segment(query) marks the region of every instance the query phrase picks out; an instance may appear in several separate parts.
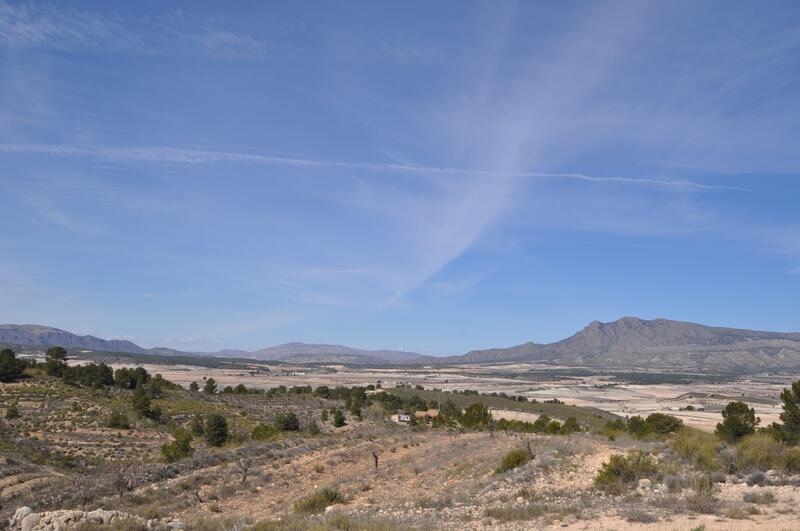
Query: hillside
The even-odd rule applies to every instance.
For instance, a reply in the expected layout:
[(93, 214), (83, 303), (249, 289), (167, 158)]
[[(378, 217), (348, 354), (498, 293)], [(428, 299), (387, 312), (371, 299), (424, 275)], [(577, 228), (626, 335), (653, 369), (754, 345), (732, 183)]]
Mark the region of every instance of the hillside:
[(768, 332), (706, 326), (698, 324), (664, 319), (645, 320), (634, 317), (626, 317), (610, 323), (593, 322), (569, 338), (550, 344), (527, 343), (513, 347), (472, 351), (462, 356), (442, 358), (437, 363), (481, 363), (511, 361), (536, 361), (573, 366), (586, 366), (594, 368), (629, 368), (707, 370), (740, 372), (749, 371), (795, 371), (800, 369), (800, 334)]

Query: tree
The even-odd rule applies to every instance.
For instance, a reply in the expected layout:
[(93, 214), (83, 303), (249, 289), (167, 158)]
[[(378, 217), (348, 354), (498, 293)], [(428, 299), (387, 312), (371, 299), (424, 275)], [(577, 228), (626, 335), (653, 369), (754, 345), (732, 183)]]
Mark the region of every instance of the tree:
[(275, 426), (278, 430), (283, 431), (295, 431), (299, 430), (300, 426), (298, 418), (294, 412), (290, 412), (285, 414), (282, 413), (277, 415), (275, 419)]
[(212, 446), (221, 446), (228, 440), (228, 424), (226, 419), (220, 414), (211, 414), (206, 421), (205, 439), (208, 444)]
[(238, 384), (233, 390), (234, 394), (246, 394), (247, 390), (246, 386), (242, 384)]
[(195, 392), (196, 392), (199, 390), (199, 386), (196, 381), (192, 381), (190, 385), (189, 386), (190, 391)]
[(216, 381), (212, 378), (208, 378), (204, 386), (203, 391), (206, 394), (211, 395), (215, 394), (217, 390), (217, 386)]
[(192, 436), (186, 429), (179, 429), (174, 433), (174, 438), (172, 443), (162, 445), (161, 452), (166, 462), (170, 463), (192, 456), (195, 450), (191, 447), (191, 442)]
[(345, 416), (341, 410), (337, 409), (333, 415), (333, 427), (341, 427), (346, 425)]
[(756, 417), (754, 408), (750, 408), (746, 403), (739, 401), (735, 401), (727, 404), (722, 411), (723, 422), (717, 424), (715, 433), (725, 439), (731, 442), (735, 442), (744, 436), (754, 433), (760, 420)]
[(45, 372), (49, 375), (54, 376), (61, 376), (64, 370), (67, 366), (66, 359), (67, 361), (67, 353), (65, 349), (59, 346), (49, 348), (46, 352)]
[(773, 423), (772, 427), (775, 434), (780, 440), (792, 445), (800, 443), (800, 380), (792, 383), (791, 387), (783, 390), (780, 396), (783, 403), (783, 410), (779, 417), (783, 424)]
[(14, 351), (10, 349), (6, 348), (1, 350), (0, 351), (0, 382), (9, 382), (19, 378), (23, 373), (26, 364), (21, 360), (17, 359)]
[(481, 401), (470, 405), (465, 411), (460, 423), (467, 429), (484, 429), (491, 421), (491, 414), (486, 406)]

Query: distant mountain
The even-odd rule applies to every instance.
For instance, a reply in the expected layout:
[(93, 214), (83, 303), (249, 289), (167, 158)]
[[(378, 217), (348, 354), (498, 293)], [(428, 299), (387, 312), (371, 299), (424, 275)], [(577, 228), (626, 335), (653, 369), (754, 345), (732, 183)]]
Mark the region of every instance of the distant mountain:
[(340, 362), (369, 364), (390, 363), (407, 363), (422, 359), (421, 355), (410, 352), (386, 350), (363, 350), (339, 345), (317, 344), (309, 344), (297, 342), (292, 342), (259, 350), (251, 353), (251, 357), (262, 360), (273, 360), (303, 362)]
[(40, 347), (59, 346), (71, 349), (82, 349), (96, 351), (141, 353), (147, 353), (148, 351), (129, 341), (123, 340), (107, 340), (88, 335), (81, 336), (55, 328), (37, 325), (21, 325), (8, 324), (0, 326), (0, 344), (11, 344), (34, 348)]
[(634, 317), (625, 317), (610, 323), (593, 322), (569, 338), (551, 344), (526, 343), (516, 346), (472, 351), (460, 356), (438, 357), (424, 356), (411, 352), (384, 350), (364, 350), (340, 345), (288, 343), (251, 352), (239, 350), (223, 350), (213, 353), (187, 352), (166, 348), (145, 349), (129, 341), (101, 339), (90, 335), (81, 336), (54, 328), (36, 325), (0, 325), (0, 344), (12, 344), (32, 348), (44, 348), (57, 345), (70, 349), (175, 356), (200, 355), (204, 356), (283, 361), (295, 363), (337, 363), (367, 365), (439, 365), (514, 362), (535, 362), (602, 369), (646, 369), (730, 372), (742, 373), (767, 371), (782, 372), (800, 372), (800, 333), (780, 333), (705, 326), (700, 324), (661, 319), (645, 320)]
[(0, 344), (18, 345), (29, 348), (46, 348), (52, 346), (60, 346), (69, 349), (110, 352), (121, 352), (167, 356), (178, 356), (197, 355), (219, 357), (246, 358), (261, 360), (289, 361), (297, 363), (341, 363), (371, 365), (379, 365), (409, 363), (421, 358), (419, 354), (409, 352), (385, 350), (371, 351), (336, 345), (289, 343), (252, 352), (241, 350), (227, 349), (216, 352), (188, 352), (162, 347), (146, 349), (126, 340), (107, 340), (88, 335), (82, 336), (55, 328), (37, 325), (20, 325), (8, 324), (0, 326)]
[(536, 361), (573, 366), (583, 366), (595, 368), (649, 368), (728, 371), (800, 371), (800, 333), (779, 333), (706, 326), (698, 324), (664, 319), (645, 320), (634, 317), (625, 317), (610, 323), (592, 322), (576, 334), (559, 342), (548, 344), (527, 343), (507, 348), (472, 351), (464, 355), (438, 359), (437, 363), (481, 363), (511, 361)]

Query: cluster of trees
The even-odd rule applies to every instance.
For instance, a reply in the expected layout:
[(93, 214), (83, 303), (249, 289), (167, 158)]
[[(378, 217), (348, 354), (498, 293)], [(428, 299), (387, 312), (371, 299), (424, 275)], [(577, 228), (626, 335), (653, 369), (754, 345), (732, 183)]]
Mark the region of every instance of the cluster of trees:
[(637, 415), (626, 420), (622, 419), (616, 419), (607, 422), (602, 431), (607, 435), (612, 438), (619, 432), (626, 432), (635, 437), (642, 438), (651, 435), (665, 435), (675, 432), (683, 426), (683, 421), (674, 416), (660, 413), (653, 413), (645, 418)]
[(501, 431), (508, 431), (528, 433), (538, 433), (566, 435), (582, 431), (580, 426), (576, 417), (570, 416), (563, 424), (556, 420), (551, 419), (546, 415), (542, 415), (533, 422), (501, 419), (496, 422), (494, 429)]
[(0, 351), (0, 382), (9, 382), (17, 380), (23, 376), (24, 369), (28, 367), (28, 364), (23, 360), (17, 358), (15, 352), (11, 349), (5, 348)]

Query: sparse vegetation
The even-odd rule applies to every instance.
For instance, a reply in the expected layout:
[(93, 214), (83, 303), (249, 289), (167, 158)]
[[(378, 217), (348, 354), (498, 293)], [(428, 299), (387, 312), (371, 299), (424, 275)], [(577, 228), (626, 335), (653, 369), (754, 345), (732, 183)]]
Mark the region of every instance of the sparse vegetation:
[(609, 493), (622, 494), (626, 489), (636, 485), (640, 479), (656, 477), (657, 467), (652, 457), (639, 450), (632, 450), (626, 455), (614, 454), (603, 464), (594, 479), (595, 486)]
[(323, 488), (308, 496), (297, 501), (294, 505), (294, 511), (298, 513), (304, 513), (313, 514), (322, 512), (330, 505), (344, 503), (345, 499), (341, 496), (337, 490), (332, 488)]
[(528, 463), (531, 457), (527, 451), (517, 449), (513, 449), (506, 453), (494, 473), (503, 473)]

